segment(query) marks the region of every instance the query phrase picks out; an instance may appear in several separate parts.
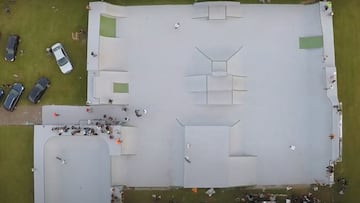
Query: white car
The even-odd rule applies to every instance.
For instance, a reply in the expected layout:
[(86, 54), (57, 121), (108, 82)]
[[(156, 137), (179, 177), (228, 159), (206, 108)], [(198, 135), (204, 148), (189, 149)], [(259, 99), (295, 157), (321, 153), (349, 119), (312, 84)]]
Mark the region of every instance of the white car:
[(73, 69), (72, 65), (67, 54), (64, 49), (64, 48), (61, 43), (55, 43), (51, 48), (51, 50), (61, 71), (63, 74), (67, 74), (71, 72)]

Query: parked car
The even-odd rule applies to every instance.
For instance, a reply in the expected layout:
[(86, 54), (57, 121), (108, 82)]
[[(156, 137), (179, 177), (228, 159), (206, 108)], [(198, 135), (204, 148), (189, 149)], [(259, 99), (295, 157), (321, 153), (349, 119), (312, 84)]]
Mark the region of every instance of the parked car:
[(34, 86), (31, 90), (28, 96), (28, 100), (34, 104), (39, 103), (41, 98), (47, 89), (50, 85), (50, 81), (46, 78), (45, 77), (41, 77), (41, 78), (37, 80)]
[(15, 109), (20, 97), (22, 94), (25, 88), (24, 87), (21, 83), (14, 83), (11, 88), (3, 104), (4, 108), (9, 111), (14, 111), (14, 109)]
[(0, 101), (4, 95), (4, 91), (1, 87), (0, 90)]
[(71, 72), (73, 68), (68, 56), (61, 43), (55, 43), (51, 48), (51, 50), (61, 71), (64, 74), (70, 73)]
[(14, 61), (16, 56), (17, 50), (19, 44), (20, 38), (18, 35), (10, 35), (8, 38), (6, 49), (5, 58), (6, 61)]

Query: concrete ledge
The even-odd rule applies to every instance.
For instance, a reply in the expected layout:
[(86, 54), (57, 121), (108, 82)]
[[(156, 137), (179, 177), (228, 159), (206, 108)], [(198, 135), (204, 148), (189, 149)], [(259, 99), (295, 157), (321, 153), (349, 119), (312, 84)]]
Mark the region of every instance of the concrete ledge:
[(126, 9), (125, 7), (111, 4), (110, 3), (102, 2), (91, 2), (90, 4), (90, 8), (98, 10), (102, 15), (107, 15), (111, 17), (125, 17), (127, 16)]

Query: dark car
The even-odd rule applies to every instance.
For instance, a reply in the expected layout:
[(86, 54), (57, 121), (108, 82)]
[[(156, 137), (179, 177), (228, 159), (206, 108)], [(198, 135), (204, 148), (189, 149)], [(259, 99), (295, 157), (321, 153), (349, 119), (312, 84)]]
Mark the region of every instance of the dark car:
[(1, 100), (4, 94), (4, 91), (1, 87), (0, 89), (0, 100)]
[(5, 59), (7, 61), (14, 61), (16, 56), (18, 44), (19, 44), (20, 37), (17, 35), (10, 35), (8, 39), (6, 48)]
[(9, 111), (13, 111), (15, 108), (19, 100), (19, 99), (23, 92), (25, 88), (24, 87), (21, 83), (14, 83), (11, 88), (3, 104), (4, 108)]
[(38, 79), (34, 86), (31, 90), (28, 96), (28, 100), (33, 103), (35, 104), (38, 103), (45, 92), (50, 85), (50, 81), (46, 78), (44, 77), (40, 77), (42, 78)]

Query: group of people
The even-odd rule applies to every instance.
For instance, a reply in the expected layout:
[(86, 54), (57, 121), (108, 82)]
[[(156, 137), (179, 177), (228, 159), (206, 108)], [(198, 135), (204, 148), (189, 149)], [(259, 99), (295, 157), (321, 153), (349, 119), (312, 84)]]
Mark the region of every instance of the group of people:
[[(120, 121), (113, 117), (106, 114), (103, 114), (102, 118), (93, 120), (88, 120), (88, 125), (92, 124), (91, 123), (95, 124), (96, 128), (85, 127), (75, 126), (67, 127), (69, 126), (54, 127), (53, 126), (52, 131), (56, 131), (59, 135), (63, 135), (63, 133), (67, 133), (71, 128), (71, 132), (69, 132), (69, 134), (74, 135), (88, 135), (92, 136), (97, 135), (100, 133), (108, 134), (112, 139), (114, 137), (112, 136), (113, 130), (112, 125), (126, 124), (130, 119), (131, 118), (127, 115)], [(146, 114), (147, 114), (147, 110), (145, 109), (136, 109), (135, 108), (134, 113), (136, 117), (141, 117)], [(94, 112), (92, 108), (88, 107), (87, 109), (86, 107), (86, 112), (90, 113)], [(125, 106), (122, 110), (122, 111), (127, 112), (130, 110), (126, 107)], [(60, 115), (61, 114), (53, 113), (53, 116), (56, 117)]]
[(116, 118), (115, 120), (112, 116), (109, 116), (105, 114), (103, 115), (103, 119), (105, 123), (105, 124), (109, 125), (113, 124), (117, 124)]
[[(138, 118), (143, 116), (147, 114), (147, 110), (145, 109), (135, 109), (134, 112), (136, 117), (138, 117)], [(130, 117), (128, 115), (123, 118), (121, 123), (124, 124), (125, 124), (130, 121)], [(121, 110), (124, 112), (128, 113), (129, 111), (128, 107), (123, 107)]]
[(152, 194), (152, 196), (153, 200), (157, 201), (161, 200), (162, 196), (161, 198), (161, 195), (156, 194)]
[(334, 12), (332, 10), (332, 2), (331, 1), (327, 1), (325, 4), (324, 8), (325, 12), (330, 12), (328, 14), (329, 16), (333, 16), (334, 14)]
[(1, 87), (5, 89), (11, 88), (13, 86), (10, 84), (2, 84)]
[(237, 202), (247, 202), (251, 203), (253, 202), (270, 201), (275, 202), (276, 200), (276, 195), (272, 194), (268, 194), (262, 193), (257, 194), (245, 193), (245, 196), (242, 198), (237, 197), (235, 200)]
[(304, 203), (318, 203), (321, 201), (315, 197), (314, 196), (310, 191), (309, 193), (302, 196), (301, 201)]
[(9, 7), (7, 6), (5, 6), (4, 9), (5, 13), (10, 14), (11, 12)]
[(65, 126), (59, 127), (54, 127), (50, 130), (55, 131), (57, 131), (59, 136), (61, 136), (63, 132), (64, 133), (66, 133), (70, 130), (70, 126), (69, 128), (66, 124)]
[(82, 128), (79, 126), (72, 126), (70, 127), (66, 125), (64, 126), (58, 127), (54, 127), (50, 130), (57, 132), (59, 136), (63, 135), (63, 133), (68, 133), (71, 129), (71, 133), (69, 133), (73, 136), (82, 132), (84, 132), (80, 135), (98, 135), (98, 133), (96, 133), (94, 128), (92, 128), (86, 127)]
[(334, 173), (334, 166), (330, 165), (326, 167), (328, 173)]
[(135, 111), (134, 111), (136, 116), (138, 117), (142, 117), (143, 115), (147, 114), (147, 110), (145, 109), (139, 110), (141, 109), (135, 109)]
[(342, 177), (337, 179), (337, 183), (338, 183), (340, 187), (339, 192), (340, 195), (343, 195), (345, 192), (345, 190), (348, 185), (348, 183), (346, 179)]

